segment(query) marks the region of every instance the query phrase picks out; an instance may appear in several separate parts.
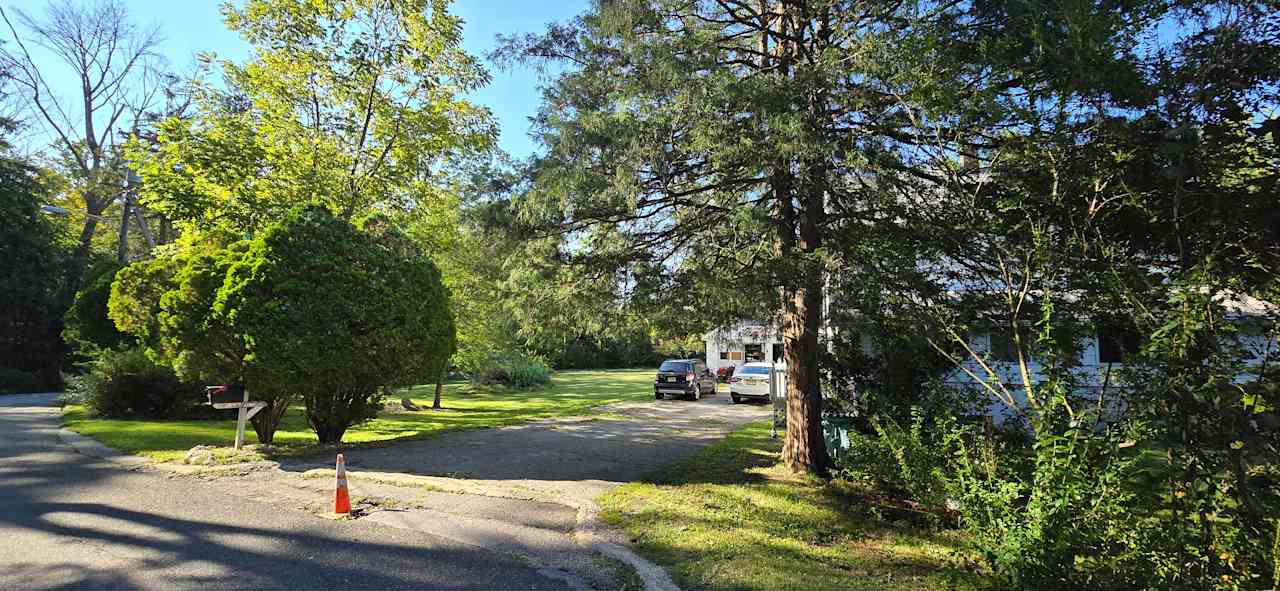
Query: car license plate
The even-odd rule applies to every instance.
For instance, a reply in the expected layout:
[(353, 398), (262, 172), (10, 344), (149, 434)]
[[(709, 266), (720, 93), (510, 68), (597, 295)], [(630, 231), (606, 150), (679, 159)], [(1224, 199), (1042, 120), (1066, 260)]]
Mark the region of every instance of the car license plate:
[(666, 382), (670, 383), (674, 383), (676, 382), (676, 378), (672, 376), (670, 376), (665, 379)]
[(760, 385), (764, 383), (764, 381), (763, 380), (755, 379), (749, 379), (744, 381), (748, 385)]

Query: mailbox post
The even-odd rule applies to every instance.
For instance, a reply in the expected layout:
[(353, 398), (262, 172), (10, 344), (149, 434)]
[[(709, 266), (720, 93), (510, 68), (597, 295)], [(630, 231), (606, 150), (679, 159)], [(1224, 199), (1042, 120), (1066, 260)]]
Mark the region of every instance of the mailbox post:
[(248, 393), (242, 384), (234, 384), (231, 385), (206, 386), (206, 394), (208, 398), (208, 402), (214, 409), (238, 409), (237, 426), (234, 444), (234, 448), (238, 450), (243, 447), (246, 422), (267, 406), (265, 401), (250, 401)]

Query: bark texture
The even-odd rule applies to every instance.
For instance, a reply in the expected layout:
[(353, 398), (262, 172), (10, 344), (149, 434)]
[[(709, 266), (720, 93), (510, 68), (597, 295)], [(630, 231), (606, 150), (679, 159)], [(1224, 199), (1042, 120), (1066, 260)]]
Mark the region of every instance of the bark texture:
[(434, 398), (432, 408), (438, 410), (442, 408), (442, 395), (444, 376), (445, 378), (444, 372), (442, 372), (436, 381), (434, 393)]
[(256, 414), (250, 421), (261, 444), (269, 445), (273, 443), (274, 434), (282, 420), (283, 416), (291, 401), (287, 399), (271, 401), (268, 406)]

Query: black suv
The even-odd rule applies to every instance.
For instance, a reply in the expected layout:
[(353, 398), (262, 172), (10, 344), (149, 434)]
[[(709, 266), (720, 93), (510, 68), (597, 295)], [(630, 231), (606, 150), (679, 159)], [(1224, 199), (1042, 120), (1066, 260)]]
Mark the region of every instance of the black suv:
[(668, 396), (684, 396), (697, 401), (703, 394), (714, 394), (716, 390), (715, 376), (702, 360), (691, 359), (665, 360), (658, 369), (654, 385), (655, 399), (662, 399)]

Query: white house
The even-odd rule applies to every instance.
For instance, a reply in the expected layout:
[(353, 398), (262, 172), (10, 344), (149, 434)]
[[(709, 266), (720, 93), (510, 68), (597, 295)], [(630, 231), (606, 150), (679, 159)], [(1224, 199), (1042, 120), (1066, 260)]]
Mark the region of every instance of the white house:
[[(946, 376), (944, 381), (957, 386), (981, 387), (982, 383), (993, 383), (992, 373), (1018, 402), (1025, 402), (1015, 351), (1008, 333), (1001, 330), (969, 334), (967, 344), (973, 353)], [(737, 366), (749, 361), (783, 362), (783, 344), (779, 328), (763, 322), (746, 321), (707, 333), (704, 337), (708, 366), (714, 370), (727, 366)], [(1121, 331), (1100, 331), (1082, 338), (1077, 364), (1074, 369), (1083, 387), (1100, 391), (1105, 387), (1118, 390), (1124, 386), (1120, 377), (1124, 356), (1138, 348), (1138, 335)], [(1271, 356), (1273, 360), (1280, 352), (1280, 345), (1267, 321), (1277, 314), (1276, 305), (1240, 294), (1224, 293), (1217, 298), (1226, 309), (1228, 318), (1237, 323), (1236, 343), (1249, 357), (1245, 361), (1255, 367)], [(993, 397), (988, 411), (998, 419), (1009, 416), (1009, 408)], [(1032, 358), (1027, 364), (1032, 383), (1041, 381), (1042, 365)], [(870, 338), (863, 334), (862, 347), (868, 354), (874, 351)], [(1241, 375), (1241, 382), (1251, 378)]]
[(751, 361), (778, 363), (783, 362), (783, 344), (780, 328), (763, 322), (746, 321), (712, 331), (703, 336), (706, 347), (707, 366), (714, 372), (723, 367), (736, 367)]

